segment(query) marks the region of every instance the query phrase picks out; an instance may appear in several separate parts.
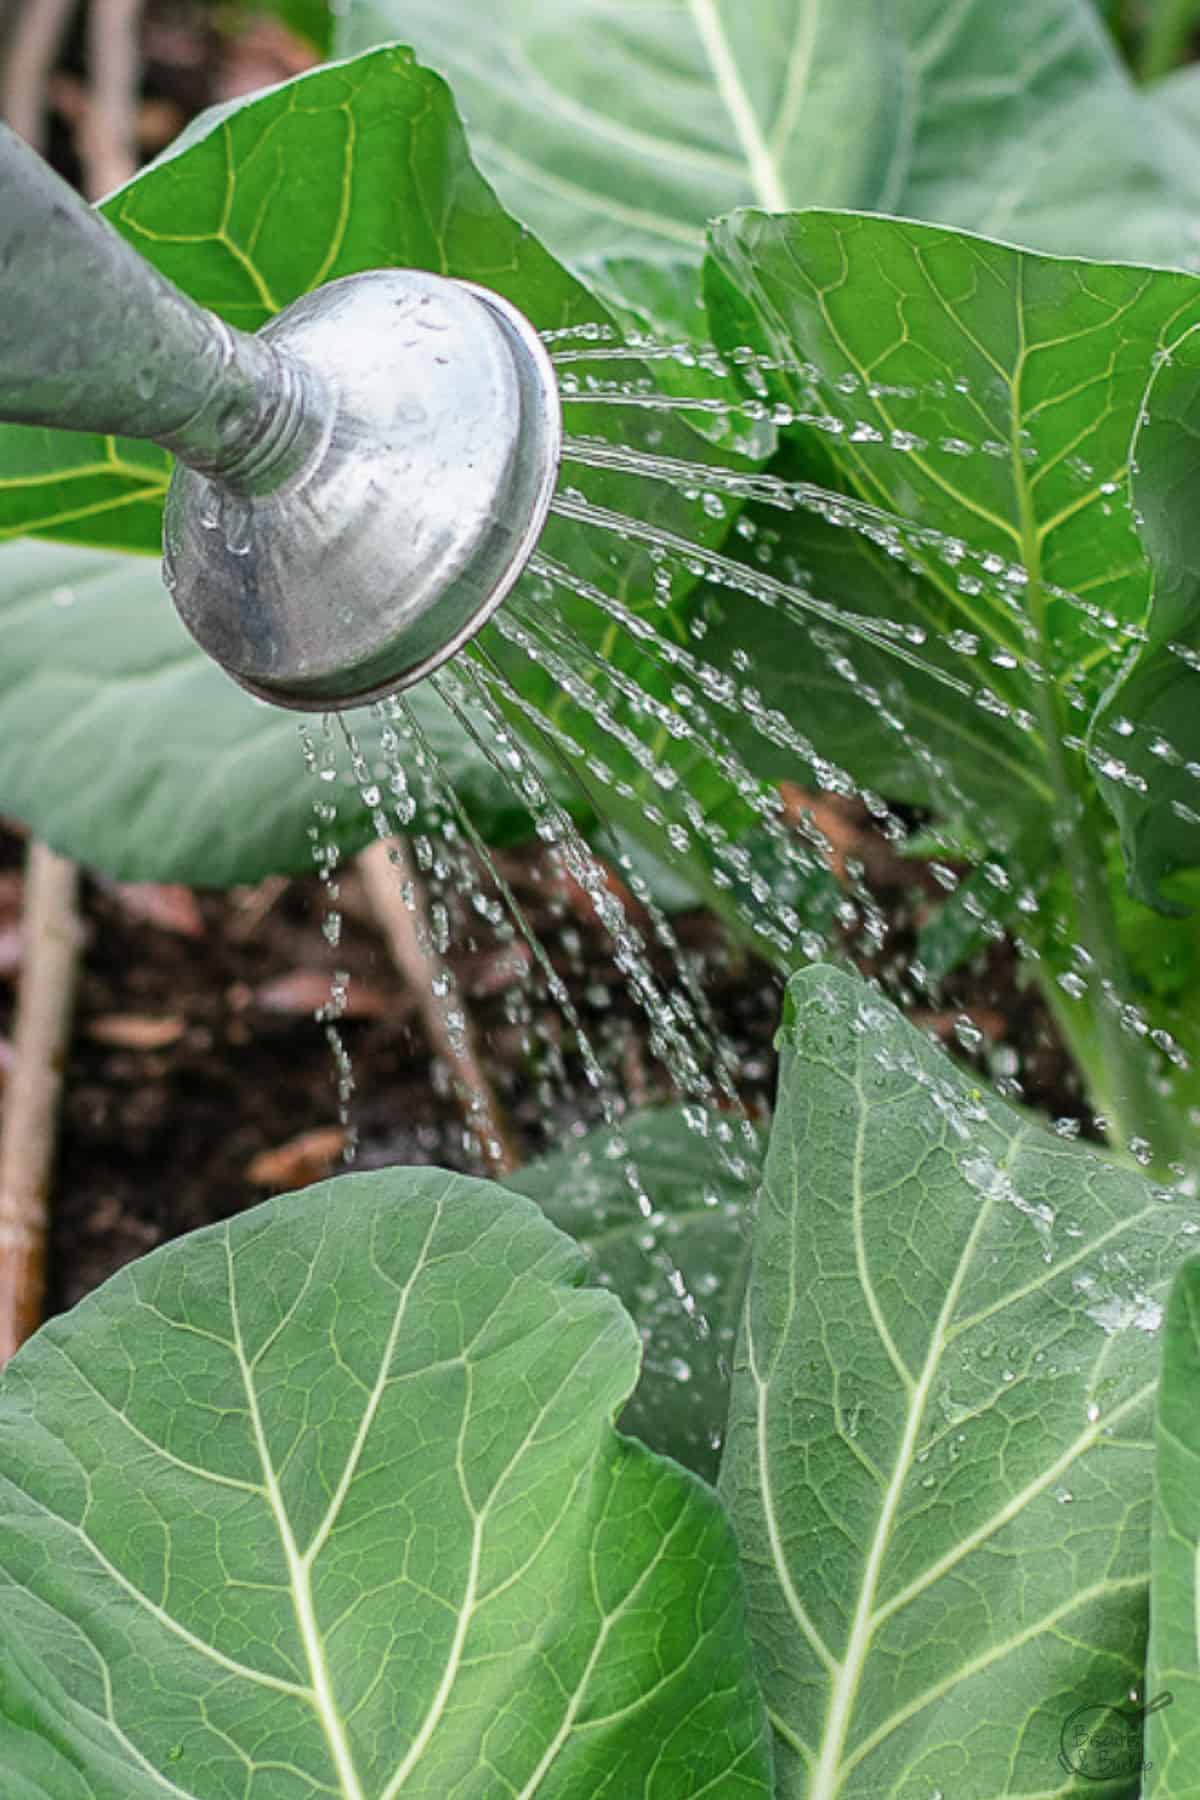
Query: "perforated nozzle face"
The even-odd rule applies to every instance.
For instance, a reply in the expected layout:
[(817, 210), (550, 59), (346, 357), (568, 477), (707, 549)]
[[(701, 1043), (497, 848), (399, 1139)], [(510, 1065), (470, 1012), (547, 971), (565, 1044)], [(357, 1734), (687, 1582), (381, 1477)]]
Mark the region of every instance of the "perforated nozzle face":
[(514, 307), (486, 290), (419, 271), (381, 270), (344, 278), (300, 299), (262, 329), (256, 340), (278, 353), (283, 400), (272, 421), (273, 437), (233, 476), (217, 481), (178, 463), (166, 504), (164, 572), (177, 609), (195, 640), (250, 692), (286, 707), (326, 711), (362, 703), (429, 674), (479, 629), (512, 587), (537, 542), (554, 489), (561, 441), (559, 400), (552, 367), (536, 332)]

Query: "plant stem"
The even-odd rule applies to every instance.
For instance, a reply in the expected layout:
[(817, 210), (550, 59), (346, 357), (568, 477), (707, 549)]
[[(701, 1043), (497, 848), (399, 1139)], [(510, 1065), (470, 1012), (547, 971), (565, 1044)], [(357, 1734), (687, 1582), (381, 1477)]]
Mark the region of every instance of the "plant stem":
[(501, 1108), (484, 1069), (466, 1010), (454, 1002), (452, 975), (434, 945), (425, 914), (417, 871), (403, 839), (395, 838), (373, 842), (358, 857), (358, 870), (392, 957), (417, 1001), (434, 1053), (445, 1061), (468, 1123), (475, 1132), (490, 1173), (497, 1179), (520, 1168), (521, 1160)]
[(1050, 974), (1043, 975), (1043, 987), (1087, 1079), (1094, 1108), (1106, 1117), (1109, 1139), (1126, 1150), (1138, 1138), (1150, 1144), (1154, 1162), (1160, 1168), (1177, 1158), (1185, 1140), (1179, 1122), (1154, 1083), (1155, 1055), (1121, 1023), (1120, 1005), (1132, 998), (1133, 985), (1121, 944), (1109, 888), (1104, 844), (1096, 816), (1097, 796), (1082, 751), (1067, 748), (1068, 726), (1064, 701), (1056, 680), (1055, 647), (1049, 627), (1047, 595), (1041, 567), (1042, 538), (1020, 453), (1019, 375), (1013, 384), (1012, 471), (1020, 525), (1022, 561), (1028, 575), (1027, 601), (1036, 641), (1035, 706), (1053, 795), (1051, 836), (1062, 857), (1074, 901), (1075, 943), (1086, 957), (1089, 1031), (1073, 1030), (1063, 989), (1049, 995)]
[(1200, 0), (1160, 0), (1151, 8), (1138, 59), (1138, 75), (1143, 84), (1149, 84), (1167, 75), (1184, 61), (1190, 37), (1200, 20)]
[[(1109, 1138), (1126, 1149), (1137, 1138), (1151, 1144), (1155, 1165), (1163, 1166), (1177, 1158), (1183, 1146), (1180, 1125), (1154, 1083), (1154, 1053), (1122, 1024), (1119, 1006), (1132, 997), (1133, 985), (1121, 945), (1108, 883), (1106, 855), (1083, 755), (1067, 750), (1061, 697), (1048, 670), (1037, 684), (1037, 708), (1054, 796), (1053, 839), (1061, 853), (1073, 896), (1075, 917), (1074, 941), (1087, 956), (1087, 1028), (1081, 1030), (1073, 1021), (1081, 1001), (1069, 1002), (1049, 971), (1042, 973), (1042, 985), (1049, 1003), (1087, 1079), (1094, 1108), (1107, 1119)], [(1045, 626), (1045, 597), (1040, 582), (1030, 581), (1030, 599), (1039, 629), (1039, 646), (1045, 670), (1050, 647)]]
[(1094, 811), (1064, 768), (1065, 786), (1056, 804), (1059, 811), (1059, 843), (1072, 889), (1075, 911), (1074, 941), (1089, 957), (1087, 999), (1071, 1000), (1044, 963), (1039, 972), (1044, 996), (1085, 1077), (1094, 1110), (1106, 1119), (1109, 1139), (1126, 1149), (1137, 1138), (1150, 1144), (1156, 1167), (1177, 1159), (1184, 1145), (1180, 1122), (1154, 1082), (1156, 1053), (1122, 1024), (1118, 1007), (1132, 996), (1132, 983), (1117, 934), (1117, 924), (1108, 891), (1104, 850)]

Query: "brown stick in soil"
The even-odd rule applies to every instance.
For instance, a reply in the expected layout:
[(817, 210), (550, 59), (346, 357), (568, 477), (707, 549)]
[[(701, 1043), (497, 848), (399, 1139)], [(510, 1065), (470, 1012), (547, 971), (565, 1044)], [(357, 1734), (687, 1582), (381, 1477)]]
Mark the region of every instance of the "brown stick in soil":
[(85, 185), (89, 199), (98, 200), (131, 178), (137, 168), (137, 96), (141, 70), (138, 34), (144, 0), (92, 0), (88, 20), (89, 101), (76, 132), (79, 155), (85, 171)]
[[(447, 1063), (468, 1123), (477, 1135), (492, 1175), (504, 1175), (518, 1169), (521, 1159), (511, 1139), (503, 1113), (479, 1058), (470, 1019), (459, 995), (457, 1005), (452, 1005), (453, 977), (432, 942), (417, 872), (404, 842), (395, 838), (372, 844), (358, 856), (358, 866), (377, 921), (395, 963), (416, 998), (432, 1049)], [(450, 1022), (451, 1009), (457, 1016), (454, 1026)]]
[(0, 70), (0, 116), (37, 151), (44, 150), (46, 131), (46, 84), (75, 7), (76, 0), (30, 0), (17, 11), (5, 42), (0, 45), (3, 66)]
[(24, 906), (24, 954), (14, 1030), (14, 1066), (6, 1084), (0, 1135), (0, 1367), (40, 1324), (45, 1286), (45, 1250), (48, 1184), (54, 1156), (56, 1117), (68, 1044), (82, 929), (77, 909), (78, 873), (76, 866), (35, 839), (27, 852)]

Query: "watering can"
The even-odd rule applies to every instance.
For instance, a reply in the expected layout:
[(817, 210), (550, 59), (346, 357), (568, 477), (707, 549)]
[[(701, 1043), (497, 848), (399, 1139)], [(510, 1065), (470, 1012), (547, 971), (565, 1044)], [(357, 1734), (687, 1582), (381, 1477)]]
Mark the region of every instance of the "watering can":
[(412, 684), (438, 667), (477, 631), (509, 592), (537, 542), (554, 489), (562, 438), (554, 370), (535, 330), (510, 302), (478, 286), (415, 270), (381, 269), (341, 278), (299, 299), (250, 336), (193, 303), (144, 260), (10, 129), (0, 124), (0, 420), (152, 440), (176, 456), (164, 516), (164, 580), (183, 623), (201, 647), (250, 693), (302, 711), (345, 708)]

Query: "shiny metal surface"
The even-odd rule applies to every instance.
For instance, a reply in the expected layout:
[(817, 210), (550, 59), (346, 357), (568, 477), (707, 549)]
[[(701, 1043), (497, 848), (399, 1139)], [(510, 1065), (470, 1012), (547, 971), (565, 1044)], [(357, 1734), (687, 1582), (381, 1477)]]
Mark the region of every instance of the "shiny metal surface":
[(518, 312), (495, 295), (424, 272), (395, 270), (347, 277), (297, 301), (259, 334), (325, 405), (324, 431), (303, 464), (268, 493), (243, 493), (181, 465), (171, 483), (165, 520), (165, 575), (181, 617), (199, 643), (248, 689), (281, 705), (310, 709), (355, 704), (419, 679), (456, 651), (504, 599), (536, 542), (552, 495), (558, 462), (559, 410), (553, 373), (540, 341)]
[(252, 693), (283, 706), (317, 711), (354, 705), (419, 679), (453, 654), (501, 604), (535, 545), (555, 486), (560, 445), (560, 405), (551, 364), (535, 331), (512, 305), (483, 289), (416, 270), (377, 270), (344, 278), (300, 299), (253, 336), (234, 330), (181, 295), (10, 132), (0, 126), (0, 419), (155, 439), (177, 454), (164, 525), (164, 577), (184, 623), (201, 647)]

